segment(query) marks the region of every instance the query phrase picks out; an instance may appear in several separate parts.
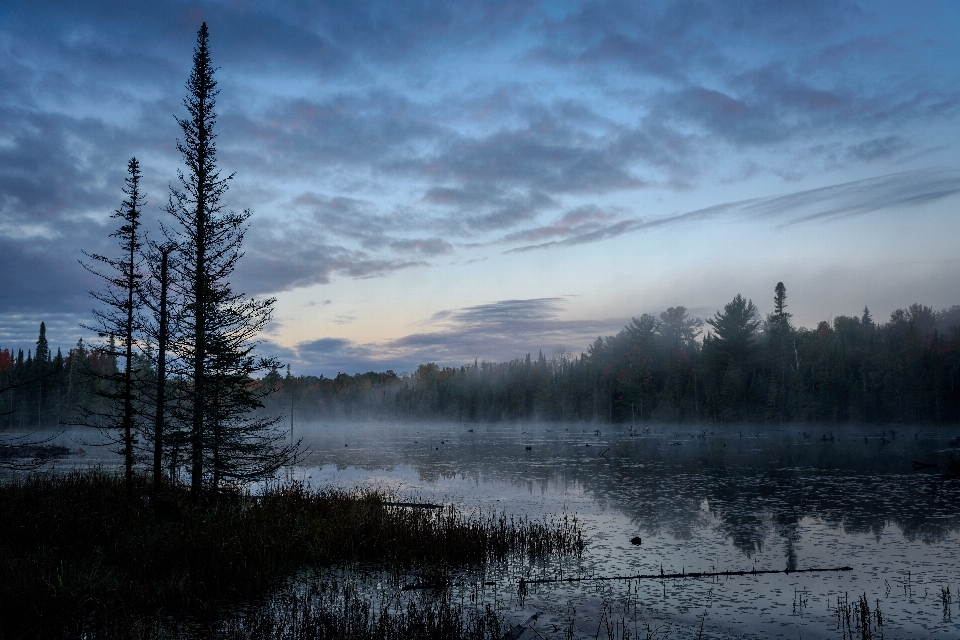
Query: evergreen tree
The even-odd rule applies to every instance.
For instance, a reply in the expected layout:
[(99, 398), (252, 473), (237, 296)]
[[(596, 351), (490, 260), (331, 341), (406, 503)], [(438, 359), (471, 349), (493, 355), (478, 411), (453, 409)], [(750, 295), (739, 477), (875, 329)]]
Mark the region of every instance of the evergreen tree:
[(731, 420), (748, 418), (752, 403), (751, 392), (757, 355), (756, 334), (759, 324), (757, 309), (752, 302), (737, 294), (731, 302), (726, 304), (722, 312), (717, 312), (713, 318), (706, 321), (715, 331), (705, 339), (703, 347), (715, 390), (713, 405), (714, 414)]
[(44, 377), (46, 374), (47, 362), (50, 356), (49, 346), (47, 341), (45, 323), (42, 321), (40, 325), (39, 335), (36, 345), (36, 358), (37, 400), (37, 424), (42, 426), (43, 388)]
[(757, 309), (751, 300), (746, 300), (738, 293), (731, 302), (726, 304), (722, 312), (717, 312), (713, 318), (706, 321), (714, 330), (711, 342), (712, 348), (716, 354), (725, 360), (744, 367), (749, 361), (754, 351), (756, 334), (759, 324)]
[(665, 340), (669, 349), (686, 348), (692, 345), (701, 332), (703, 321), (699, 318), (688, 317), (686, 308), (682, 306), (669, 308), (660, 314), (660, 323), (657, 327), (657, 331)]
[(775, 305), (774, 311), (767, 318), (768, 337), (769, 343), (776, 355), (776, 366), (774, 370), (779, 370), (779, 400), (774, 399), (774, 405), (778, 407), (781, 422), (786, 418), (786, 394), (787, 346), (792, 328), (790, 324), (791, 313), (786, 312), (786, 290), (783, 282), (778, 282), (775, 288), (775, 295), (774, 299)]
[(184, 104), (189, 117), (177, 119), (184, 138), (177, 143), (187, 170), (178, 172), (179, 188), (171, 187), (168, 211), (179, 224), (168, 238), (179, 248), (178, 277), (174, 278), (183, 307), (177, 350), (190, 399), (183, 416), (189, 427), (191, 489), (197, 496), (209, 481), (215, 488), (226, 478), (250, 478), (270, 473), (292, 457), (295, 446), (282, 446), (271, 434), (279, 419), (251, 419), (250, 412), (261, 404), (251, 376), (262, 370), (268, 370), (276, 363), (252, 355), (257, 333), (269, 322), (274, 299), (253, 300), (231, 290), (230, 278), (238, 260), (250, 210), (237, 213), (226, 209), (223, 201), (229, 177), (222, 177), (216, 161), (215, 106), (218, 93), (209, 48), (209, 34), (205, 22), (199, 30)]
[[(88, 257), (106, 267), (106, 272), (99, 271), (94, 266), (83, 264), (85, 268), (102, 279), (106, 285), (103, 291), (90, 293), (103, 307), (94, 310), (95, 325), (88, 328), (97, 332), (101, 338), (109, 336), (107, 350), (108, 362), (115, 363), (117, 356), (124, 356), (123, 372), (116, 371), (115, 365), (102, 374), (111, 385), (103, 394), (111, 401), (110, 413), (104, 417), (111, 428), (118, 428), (122, 433), (122, 450), (125, 468), (125, 481), (130, 486), (134, 456), (135, 402), (133, 351), (136, 343), (139, 326), (137, 315), (141, 302), (142, 260), (140, 256), (142, 241), (139, 228), (142, 207), (146, 198), (140, 189), (141, 174), (138, 161), (132, 157), (127, 166), (128, 173), (123, 191), (127, 197), (111, 217), (121, 220), (121, 227), (110, 236), (120, 241), (121, 257), (115, 258), (84, 252)], [(118, 352), (117, 337), (121, 342)]]

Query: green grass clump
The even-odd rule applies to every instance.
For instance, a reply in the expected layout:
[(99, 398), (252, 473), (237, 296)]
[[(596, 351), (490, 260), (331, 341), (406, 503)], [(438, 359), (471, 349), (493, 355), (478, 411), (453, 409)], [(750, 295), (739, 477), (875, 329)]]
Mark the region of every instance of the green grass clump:
[(76, 473), (60, 476), (31, 476), (0, 487), (0, 637), (148, 635), (156, 620), (216, 618), (223, 605), (264, 594), (302, 566), (369, 564), (388, 570), (430, 567), (462, 567), (503, 560), (513, 553), (545, 558), (548, 554), (579, 554), (583, 548), (578, 522), (566, 518), (553, 522), (516, 521), (502, 516), (465, 516), (452, 506), (439, 510), (389, 506), (388, 496), (376, 491), (309, 490), (298, 483), (276, 488), (257, 496), (241, 493), (225, 494), (206, 502), (195, 502), (183, 487), (168, 487), (155, 496), (146, 480), (138, 477), (132, 490), (126, 490), (120, 478), (101, 473)]

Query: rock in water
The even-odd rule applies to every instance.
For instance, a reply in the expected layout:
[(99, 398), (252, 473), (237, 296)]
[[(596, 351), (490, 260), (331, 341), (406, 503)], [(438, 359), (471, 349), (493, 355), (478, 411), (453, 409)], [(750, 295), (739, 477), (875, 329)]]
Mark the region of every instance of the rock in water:
[(640, 537), (636, 536), (637, 537), (633, 537), (630, 541), (630, 543), (636, 546), (637, 546), (641, 545), (642, 541)]

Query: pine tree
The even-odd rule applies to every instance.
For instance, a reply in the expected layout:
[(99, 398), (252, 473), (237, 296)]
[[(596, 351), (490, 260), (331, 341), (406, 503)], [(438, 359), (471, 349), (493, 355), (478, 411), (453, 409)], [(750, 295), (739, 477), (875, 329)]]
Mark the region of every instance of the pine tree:
[(747, 394), (753, 381), (756, 353), (756, 334), (759, 324), (755, 305), (738, 294), (722, 310), (706, 321), (715, 331), (704, 340), (704, 353), (719, 395), (714, 409), (721, 410), (725, 418), (742, 419), (749, 404)]
[(225, 208), (223, 201), (229, 177), (222, 177), (216, 160), (215, 107), (218, 91), (209, 49), (209, 34), (205, 22), (199, 30), (184, 104), (190, 116), (178, 120), (184, 139), (177, 142), (187, 171), (179, 171), (179, 188), (172, 188), (167, 209), (179, 225), (167, 238), (177, 246), (179, 257), (174, 285), (183, 309), (176, 346), (190, 399), (181, 417), (189, 429), (191, 490), (198, 496), (209, 482), (216, 489), (223, 479), (246, 479), (272, 473), (295, 453), (295, 446), (281, 446), (273, 430), (280, 419), (251, 419), (251, 411), (262, 406), (251, 376), (277, 363), (253, 356), (257, 335), (270, 320), (274, 299), (254, 300), (232, 290), (230, 279), (239, 258), (250, 210), (238, 214)]
[(785, 408), (786, 398), (786, 372), (787, 344), (792, 328), (790, 324), (791, 313), (786, 312), (786, 290), (783, 282), (778, 282), (775, 288), (775, 310), (767, 317), (770, 344), (779, 356), (780, 380), (780, 395), (779, 410), (781, 422), (786, 416)]
[(45, 323), (41, 321), (38, 339), (36, 344), (37, 348), (36, 353), (37, 399), (38, 416), (37, 423), (38, 427), (42, 425), (43, 389), (43, 384), (46, 373), (46, 367), (50, 354), (46, 333)]
[[(111, 217), (121, 220), (121, 227), (110, 236), (120, 241), (121, 257), (115, 258), (84, 252), (88, 257), (106, 267), (106, 271), (102, 272), (92, 265), (82, 264), (86, 269), (101, 278), (105, 284), (104, 290), (90, 295), (103, 306), (93, 310), (95, 325), (86, 327), (97, 332), (101, 338), (110, 337), (106, 349), (108, 364), (115, 363), (118, 356), (124, 356), (124, 368), (120, 373), (114, 365), (99, 374), (109, 385), (101, 394), (110, 401), (109, 414), (99, 416), (105, 419), (110, 428), (119, 428), (122, 434), (122, 450), (125, 468), (125, 480), (129, 488), (131, 482), (135, 440), (135, 401), (133, 353), (139, 329), (138, 311), (141, 303), (142, 260), (141, 255), (142, 240), (139, 227), (145, 196), (140, 189), (141, 173), (137, 159), (132, 157), (127, 166), (128, 174), (123, 192), (127, 197)], [(120, 343), (118, 352), (117, 338)]]

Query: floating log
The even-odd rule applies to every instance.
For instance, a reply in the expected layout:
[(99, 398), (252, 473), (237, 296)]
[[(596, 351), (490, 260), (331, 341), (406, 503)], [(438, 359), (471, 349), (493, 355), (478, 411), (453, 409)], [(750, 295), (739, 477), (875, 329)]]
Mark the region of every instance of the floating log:
[(394, 507), (419, 508), (430, 509), (442, 509), (445, 507), (439, 504), (423, 503), (401, 502), (384, 502), (383, 506)]
[(749, 576), (772, 574), (782, 574), (853, 571), (851, 566), (831, 568), (792, 569), (779, 570), (761, 570), (735, 571), (676, 573), (642, 574), (635, 575), (617, 576), (571, 577), (566, 578), (520, 579), (520, 585), (521, 591), (527, 585), (536, 584), (559, 583), (565, 582), (569, 583), (585, 581), (601, 581), (655, 579), (674, 579)]

